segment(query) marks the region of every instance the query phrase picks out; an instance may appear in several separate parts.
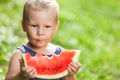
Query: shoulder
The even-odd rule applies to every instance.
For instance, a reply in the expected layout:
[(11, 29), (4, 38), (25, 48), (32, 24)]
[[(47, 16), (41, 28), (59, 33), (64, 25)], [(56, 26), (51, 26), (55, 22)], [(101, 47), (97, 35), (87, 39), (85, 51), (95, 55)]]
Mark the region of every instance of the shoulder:
[(58, 48), (58, 47), (62, 49), (65, 49), (61, 46), (56, 44), (50, 43), (47, 45), (53, 48)]
[(14, 51), (12, 57), (10, 58), (17, 60), (17, 59), (21, 59), (22, 57), (21, 58), (22, 53), (20, 49), (19, 51), (18, 49)]
[(59, 49), (64, 50), (64, 48), (62, 46), (51, 43), (49, 43), (48, 46), (49, 49), (53, 51), (54, 51), (59, 48)]
[(49, 51), (54, 53), (58, 55), (60, 54), (60, 52), (64, 50), (64, 48), (58, 45), (57, 45), (50, 43), (49, 43), (47, 48), (48, 48)]
[(10, 61), (9, 64), (7, 75), (6, 75), (8, 78), (13, 76), (13, 74), (16, 75), (20, 72), (21, 60), (22, 56), (21, 55), (21, 51), (19, 50), (15, 50), (17, 51), (14, 51)]

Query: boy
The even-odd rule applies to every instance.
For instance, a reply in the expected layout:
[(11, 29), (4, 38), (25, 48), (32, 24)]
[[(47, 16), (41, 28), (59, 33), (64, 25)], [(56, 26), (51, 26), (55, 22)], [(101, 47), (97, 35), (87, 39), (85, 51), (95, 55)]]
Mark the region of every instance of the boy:
[[(36, 70), (32, 67), (28, 66), (24, 67), (21, 66), (21, 54), (28, 52), (32, 55), (36, 55), (34, 54), (39, 53), (46, 55), (46, 56), (50, 55), (55, 54), (59, 52), (59, 54), (61, 50), (63, 50), (64, 49), (60, 47), (51, 43), (50, 42), (52, 38), (56, 32), (58, 28), (59, 24), (58, 19), (58, 15), (59, 7), (56, 1), (54, 0), (27, 0), (24, 6), (23, 14), (22, 27), (25, 32), (26, 32), (28, 40), (27, 44), (23, 45), (14, 52), (14, 54), (11, 59), (7, 75), (6, 76), (5, 80), (42, 80), (44, 79), (40, 79), (36, 78)], [(53, 79), (56, 80), (75, 80), (75, 75), (79, 69), (80, 68), (80, 64), (76, 62), (72, 62), (68, 67), (69, 74), (63, 78), (57, 79)]]

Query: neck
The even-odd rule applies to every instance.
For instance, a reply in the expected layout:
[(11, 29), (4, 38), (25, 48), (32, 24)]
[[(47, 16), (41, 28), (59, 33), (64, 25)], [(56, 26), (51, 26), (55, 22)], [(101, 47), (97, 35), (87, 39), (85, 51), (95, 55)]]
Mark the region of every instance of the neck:
[(28, 47), (34, 51), (38, 53), (47, 54), (51, 54), (52, 53), (48, 48), (47, 49), (48, 45), (41, 47), (37, 47), (33, 45), (29, 42), (27, 43), (27, 47)]

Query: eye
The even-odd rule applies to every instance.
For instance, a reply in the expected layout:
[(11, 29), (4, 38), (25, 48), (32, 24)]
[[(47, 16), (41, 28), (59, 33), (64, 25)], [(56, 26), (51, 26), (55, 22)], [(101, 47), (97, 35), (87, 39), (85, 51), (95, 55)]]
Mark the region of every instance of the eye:
[(51, 26), (44, 26), (47, 28), (51, 28)]
[(32, 27), (39, 27), (36, 25), (29, 25)]

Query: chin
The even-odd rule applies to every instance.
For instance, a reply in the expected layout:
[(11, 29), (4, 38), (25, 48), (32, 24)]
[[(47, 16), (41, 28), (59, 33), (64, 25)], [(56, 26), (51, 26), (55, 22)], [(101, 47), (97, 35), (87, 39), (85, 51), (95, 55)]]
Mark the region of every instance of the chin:
[(48, 43), (46, 42), (35, 42), (31, 43), (33, 47), (37, 48), (41, 48), (47, 46)]
[(37, 44), (36, 47), (41, 48), (41, 47), (45, 47), (47, 45), (45, 44)]

